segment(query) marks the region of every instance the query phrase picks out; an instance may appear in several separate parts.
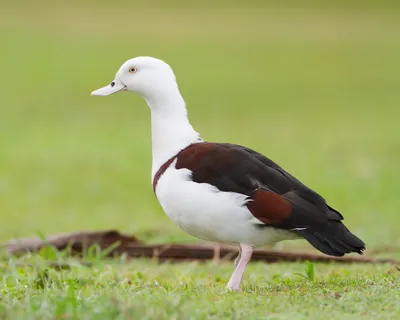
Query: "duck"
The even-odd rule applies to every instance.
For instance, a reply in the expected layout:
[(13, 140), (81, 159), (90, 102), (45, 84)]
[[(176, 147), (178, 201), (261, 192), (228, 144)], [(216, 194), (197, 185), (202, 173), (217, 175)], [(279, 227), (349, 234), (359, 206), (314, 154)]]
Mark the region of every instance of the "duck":
[(344, 225), (342, 214), (329, 205), (324, 198), (301, 182), (277, 164), (262, 154), (241, 145), (204, 141), (189, 122), (186, 104), (180, 92), (174, 71), (166, 62), (152, 57), (140, 56), (128, 60), (120, 67), (111, 83), (92, 92), (92, 96), (105, 96), (125, 91), (136, 93), (144, 98), (151, 111), (152, 170), (151, 179), (154, 193), (163, 210), (170, 219), (184, 231), (193, 236), (210, 242), (233, 244), (239, 246), (239, 254), (235, 262), (235, 268), (226, 286), (229, 291), (240, 291), (243, 275), (255, 248), (266, 245), (270, 245), (283, 240), (304, 239), (312, 246), (324, 254), (338, 257), (354, 252), (362, 255), (366, 245)]

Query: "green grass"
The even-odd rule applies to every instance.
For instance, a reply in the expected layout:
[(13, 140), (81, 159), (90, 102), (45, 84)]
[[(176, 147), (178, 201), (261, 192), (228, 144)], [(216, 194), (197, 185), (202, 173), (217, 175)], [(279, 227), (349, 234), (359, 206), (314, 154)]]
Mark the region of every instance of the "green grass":
[[(94, 264), (90, 267), (74, 267), (70, 270), (59, 271), (46, 267), (48, 253), (24, 259), (22, 263), (16, 260), (9, 261), (3, 270), (0, 278), (3, 283), (1, 311), (5, 315), (16, 318), (59, 319), (71, 318), (86, 319), (231, 319), (251, 318), (268, 319), (326, 319), (328, 314), (330, 319), (355, 319), (359, 318), (396, 319), (400, 311), (400, 285), (398, 281), (399, 271), (392, 266), (374, 266), (350, 265), (339, 267), (334, 264), (316, 264), (316, 278), (312, 281), (299, 277), (296, 273), (303, 273), (304, 264), (291, 264), (285, 263), (266, 265), (262, 263), (254, 263), (249, 266), (243, 292), (226, 292), (224, 287), (232, 268), (232, 264), (222, 263), (217, 267), (212, 263), (205, 264), (191, 263), (173, 265), (169, 264), (159, 264), (155, 261), (141, 260), (127, 263), (124, 259), (105, 262), (94, 257), (89, 260)], [(22, 264), (29, 262), (29, 266)]]
[[(122, 62), (134, 56), (145, 55), (160, 57), (172, 65), (187, 103), (192, 124), (208, 140), (244, 144), (270, 157), (321, 194), (344, 215), (347, 226), (365, 241), (369, 249), (400, 245), (399, 198), (398, 193), (400, 146), (400, 91), (398, 85), (400, 46), (400, 11), (390, 3), (340, 3), (315, 7), (311, 1), (302, 7), (296, 2), (281, 5), (253, 0), (245, 3), (201, 2), (192, 4), (176, 1), (169, 7), (162, 2), (109, 1), (56, 3), (48, 1), (33, 4), (27, 1), (2, 5), (0, 12), (1, 43), (0, 62), (2, 77), (0, 86), (0, 241), (23, 236), (90, 229), (114, 228), (137, 235), (147, 242), (198, 242), (170, 222), (157, 203), (152, 191), (150, 177), (151, 160), (149, 111), (140, 97), (125, 93), (102, 99), (88, 96), (91, 91), (110, 82)], [(314, 282), (287, 273), (305, 272), (306, 264), (251, 265), (245, 274), (244, 293), (225, 293), (224, 288), (234, 266), (224, 263), (217, 267), (212, 264), (159, 265), (150, 261), (121, 262), (97, 260), (93, 268), (77, 267), (67, 271), (49, 271), (50, 282), (39, 288), (34, 285), (47, 257), (26, 257), (35, 267), (11, 268), (14, 262), (3, 258), (0, 274), (0, 317), (52, 319), (60, 315), (82, 318), (136, 318), (268, 318), (274, 319), (309, 318), (396, 318), (400, 315), (398, 273), (391, 266), (317, 265)], [(281, 243), (277, 248), (312, 250), (304, 241)], [(388, 256), (400, 259), (398, 251)]]

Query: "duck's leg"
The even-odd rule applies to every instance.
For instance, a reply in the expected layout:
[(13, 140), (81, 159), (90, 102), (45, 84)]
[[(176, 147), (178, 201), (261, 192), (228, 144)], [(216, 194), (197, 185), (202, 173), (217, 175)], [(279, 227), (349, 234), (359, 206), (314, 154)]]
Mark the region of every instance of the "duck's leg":
[(248, 245), (240, 244), (240, 253), (239, 260), (236, 266), (236, 268), (231, 277), (228, 283), (227, 288), (228, 290), (235, 291), (239, 291), (240, 289), (240, 285), (244, 271), (247, 265), (251, 258), (253, 252), (253, 248), (252, 247)]
[(235, 268), (236, 268), (240, 260), (241, 256), (241, 250), (242, 252), (241, 247), (239, 244), (239, 251), (238, 255), (235, 260), (234, 262), (235, 266)]
[(213, 263), (218, 264), (220, 263), (221, 255), (220, 257), (221, 245), (220, 243), (216, 243), (214, 246), (214, 251), (213, 260), (212, 258)]

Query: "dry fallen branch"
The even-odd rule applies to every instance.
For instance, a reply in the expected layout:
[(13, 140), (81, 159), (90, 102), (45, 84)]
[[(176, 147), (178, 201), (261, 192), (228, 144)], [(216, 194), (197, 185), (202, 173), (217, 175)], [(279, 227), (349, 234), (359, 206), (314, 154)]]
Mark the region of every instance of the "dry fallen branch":
[(59, 250), (63, 250), (69, 247), (76, 252), (82, 252), (87, 248), (93, 245), (98, 245), (104, 250), (119, 241), (119, 247), (122, 248), (129, 244), (141, 244), (142, 242), (135, 237), (124, 235), (115, 230), (108, 230), (106, 231), (83, 231), (71, 233), (64, 233), (51, 235), (47, 236), (45, 240), (38, 238), (29, 238), (13, 240), (9, 241), (4, 247), (6, 247), (8, 252), (9, 253), (17, 255), (29, 252), (37, 251), (46, 246), (51, 245)]
[[(122, 249), (118, 248), (114, 251), (118, 253), (126, 253), (128, 257), (135, 258), (149, 257), (156, 258), (160, 261), (185, 261), (196, 260), (201, 261), (212, 260), (216, 261), (216, 251), (214, 245), (143, 245), (133, 244)], [(381, 263), (400, 264), (400, 262), (392, 259), (377, 259), (365, 257), (356, 257), (348, 256), (339, 258), (317, 254), (284, 252), (272, 250), (262, 250), (260, 249), (253, 252), (252, 261), (262, 261), (271, 263), (284, 261), (289, 262), (301, 261), (324, 262), (329, 262), (333, 261), (341, 263)], [(239, 252), (236, 248), (227, 246), (219, 246), (219, 260), (234, 260)]]
[[(107, 231), (89, 232), (85, 231), (68, 234), (59, 234), (48, 236), (45, 242), (38, 238), (33, 238), (9, 241), (5, 246), (10, 254), (19, 254), (36, 251), (46, 246), (50, 245), (60, 250), (70, 247), (75, 252), (81, 253), (90, 246), (96, 244), (102, 249), (106, 249), (118, 241), (119, 244), (117, 247), (109, 252), (109, 256), (125, 254), (130, 258), (152, 258), (158, 261), (171, 261), (175, 262), (186, 261), (201, 261), (212, 260), (217, 262), (221, 260), (234, 260), (238, 253), (237, 248), (218, 244), (216, 245), (189, 245), (171, 244), (149, 245), (144, 244), (135, 237), (124, 235), (114, 230)], [(339, 258), (318, 254), (285, 252), (272, 250), (260, 250), (254, 250), (252, 261), (262, 261), (271, 263), (284, 261), (288, 262), (301, 261), (323, 262), (354, 263), (379, 263), (400, 264), (400, 262), (392, 259), (376, 259), (368, 257), (358, 257), (348, 256)]]

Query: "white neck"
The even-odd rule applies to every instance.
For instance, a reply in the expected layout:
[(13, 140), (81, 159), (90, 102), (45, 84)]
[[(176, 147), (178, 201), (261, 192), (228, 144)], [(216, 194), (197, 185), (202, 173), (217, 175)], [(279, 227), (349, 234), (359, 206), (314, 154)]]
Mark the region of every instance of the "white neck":
[(163, 94), (159, 94), (155, 97), (147, 97), (146, 100), (151, 110), (152, 144), (152, 180), (156, 173), (163, 164), (178, 153), (181, 150), (193, 143), (202, 141), (198, 134), (193, 128), (189, 122), (185, 103), (177, 87)]

